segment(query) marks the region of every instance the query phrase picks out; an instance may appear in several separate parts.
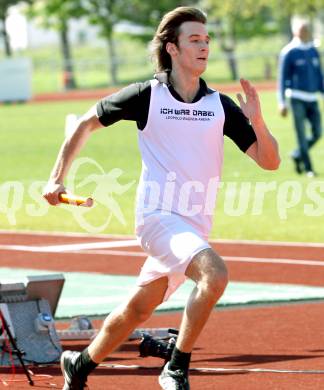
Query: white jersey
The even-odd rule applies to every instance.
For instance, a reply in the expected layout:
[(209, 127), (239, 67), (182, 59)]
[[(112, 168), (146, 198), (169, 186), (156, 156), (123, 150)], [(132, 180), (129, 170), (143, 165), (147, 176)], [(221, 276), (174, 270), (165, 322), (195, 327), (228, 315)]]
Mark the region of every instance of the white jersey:
[(187, 103), (176, 100), (169, 91), (167, 85), (156, 80), (151, 80), (151, 96), (147, 123), (144, 129), (138, 131), (139, 145), (142, 157), (142, 170), (137, 192), (136, 227), (143, 225), (146, 217), (154, 213), (165, 215), (172, 213), (180, 215), (206, 237), (211, 229), (218, 185), (220, 180), (223, 160), (223, 150), (224, 136), (223, 131), (225, 116), (219, 93), (215, 91), (204, 96), (199, 101), (192, 103)]

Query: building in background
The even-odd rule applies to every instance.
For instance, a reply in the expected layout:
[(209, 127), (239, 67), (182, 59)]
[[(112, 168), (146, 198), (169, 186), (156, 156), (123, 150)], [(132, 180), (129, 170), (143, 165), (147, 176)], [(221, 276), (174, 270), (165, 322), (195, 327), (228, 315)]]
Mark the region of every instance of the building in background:
[[(20, 6), (13, 6), (10, 9), (6, 24), (7, 30), (10, 37), (11, 48), (15, 51), (28, 48), (34, 48), (49, 45), (55, 45), (59, 44), (59, 37), (56, 31), (38, 26), (36, 22), (31, 20), (27, 20), (22, 11)], [(90, 42), (94, 45), (104, 46), (104, 40), (98, 36), (98, 28), (89, 24), (85, 18), (76, 20), (71, 19), (69, 26), (69, 39), (72, 44), (78, 44)]]

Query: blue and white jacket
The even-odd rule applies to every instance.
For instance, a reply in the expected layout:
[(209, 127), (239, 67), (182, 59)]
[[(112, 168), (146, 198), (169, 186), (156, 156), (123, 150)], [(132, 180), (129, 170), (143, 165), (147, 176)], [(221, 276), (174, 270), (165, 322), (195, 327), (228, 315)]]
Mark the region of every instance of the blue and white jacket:
[(305, 101), (311, 102), (317, 100), (317, 92), (322, 92), (324, 95), (324, 83), (323, 74), (321, 69), (320, 56), (318, 50), (314, 47), (313, 42), (303, 43), (298, 37), (294, 37), (292, 41), (281, 50), (279, 61), (279, 75), (278, 96), (279, 104), (284, 108), (286, 105), (285, 101), (287, 97), (292, 98), (296, 98)]

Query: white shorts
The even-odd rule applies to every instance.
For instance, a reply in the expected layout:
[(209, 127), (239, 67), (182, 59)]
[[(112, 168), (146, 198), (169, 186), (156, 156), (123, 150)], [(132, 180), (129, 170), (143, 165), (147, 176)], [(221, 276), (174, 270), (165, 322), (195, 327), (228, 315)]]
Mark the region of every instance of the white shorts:
[(165, 302), (170, 296), (186, 279), (185, 272), (189, 264), (195, 255), (206, 248), (211, 248), (206, 239), (200, 234), (180, 216), (173, 214), (169, 215), (153, 214), (145, 218), (145, 224), (137, 228), (137, 236), (143, 250), (149, 255), (142, 268), (137, 281), (137, 286), (144, 286), (157, 279), (168, 276), (168, 288), (164, 297)]

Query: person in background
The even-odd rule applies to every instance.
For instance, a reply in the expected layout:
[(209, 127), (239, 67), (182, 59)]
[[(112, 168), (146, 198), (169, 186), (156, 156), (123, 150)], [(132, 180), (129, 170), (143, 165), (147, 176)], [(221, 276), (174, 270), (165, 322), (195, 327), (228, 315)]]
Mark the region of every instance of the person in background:
[[(292, 21), (292, 29), (293, 37), (292, 41), (281, 50), (279, 61), (279, 76), (278, 89), (279, 111), (282, 117), (287, 117), (288, 109), (286, 98), (289, 98), (291, 107), (298, 145), (297, 149), (292, 152), (291, 156), (294, 163), (296, 172), (299, 174), (305, 173), (308, 177), (314, 177), (315, 174), (309, 152), (311, 147), (320, 139), (322, 131), (321, 124), (321, 116), (318, 103), (318, 92), (324, 93), (324, 82), (321, 68), (320, 55), (313, 42), (310, 25), (307, 21), (299, 18)], [(308, 137), (306, 125), (308, 121), (310, 125), (311, 133)]]

